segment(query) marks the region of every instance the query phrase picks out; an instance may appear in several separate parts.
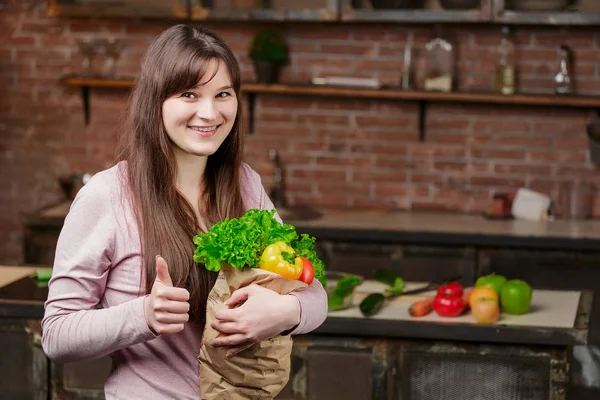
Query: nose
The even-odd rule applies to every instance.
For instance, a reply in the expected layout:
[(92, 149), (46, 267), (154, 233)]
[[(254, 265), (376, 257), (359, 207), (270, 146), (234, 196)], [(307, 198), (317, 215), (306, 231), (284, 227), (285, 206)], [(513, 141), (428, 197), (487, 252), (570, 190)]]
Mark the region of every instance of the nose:
[(201, 100), (203, 101), (198, 102), (198, 107), (196, 113), (198, 117), (204, 120), (209, 121), (216, 119), (216, 108), (212, 98), (205, 98)]

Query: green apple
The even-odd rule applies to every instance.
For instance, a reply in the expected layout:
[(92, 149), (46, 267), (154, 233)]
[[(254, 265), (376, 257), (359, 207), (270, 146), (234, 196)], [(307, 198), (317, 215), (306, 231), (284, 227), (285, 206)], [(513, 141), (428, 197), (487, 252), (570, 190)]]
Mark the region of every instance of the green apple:
[(503, 311), (509, 314), (521, 315), (528, 311), (531, 303), (532, 295), (532, 288), (528, 283), (522, 280), (514, 279), (506, 282), (502, 288), (500, 298)]
[(507, 280), (504, 276), (495, 274), (491, 274), (482, 276), (477, 279), (475, 283), (475, 287), (485, 286), (493, 289), (497, 292), (499, 296), (501, 296), (501, 292), (504, 285), (506, 284)]

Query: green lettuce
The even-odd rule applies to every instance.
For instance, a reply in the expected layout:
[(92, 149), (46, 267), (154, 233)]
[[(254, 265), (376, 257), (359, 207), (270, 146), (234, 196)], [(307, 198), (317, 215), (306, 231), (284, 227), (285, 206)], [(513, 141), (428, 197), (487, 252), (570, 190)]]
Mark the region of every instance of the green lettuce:
[(313, 265), (315, 272), (315, 277), (325, 286), (325, 265), (318, 257), (314, 248), (315, 239), (306, 234), (299, 235), (296, 231), (295, 227), (289, 224), (280, 224), (274, 217), (275, 211), (251, 209), (239, 218), (226, 219), (214, 225), (205, 233), (201, 233), (193, 237), (193, 242), (197, 246), (193, 258), (195, 262), (203, 264), (208, 271), (219, 271), (225, 263), (241, 270), (246, 267), (257, 268), (263, 251), (267, 246), (278, 241), (283, 241), (294, 249), (297, 255), (307, 258)]

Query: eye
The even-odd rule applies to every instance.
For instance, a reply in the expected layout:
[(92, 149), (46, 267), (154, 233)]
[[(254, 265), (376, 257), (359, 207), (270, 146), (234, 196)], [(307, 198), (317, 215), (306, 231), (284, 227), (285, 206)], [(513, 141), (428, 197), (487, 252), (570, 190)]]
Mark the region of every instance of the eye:
[(217, 95), (218, 98), (225, 98), (231, 96), (231, 93), (229, 92), (222, 92)]
[(192, 92), (183, 92), (180, 97), (182, 97), (190, 99), (195, 99), (197, 96)]

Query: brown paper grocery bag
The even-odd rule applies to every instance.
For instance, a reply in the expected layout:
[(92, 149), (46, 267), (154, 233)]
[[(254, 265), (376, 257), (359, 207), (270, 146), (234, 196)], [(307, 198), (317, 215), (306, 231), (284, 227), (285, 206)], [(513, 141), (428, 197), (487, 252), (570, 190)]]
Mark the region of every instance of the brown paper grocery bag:
[(279, 336), (260, 342), (230, 358), (226, 358), (227, 347), (213, 347), (209, 343), (221, 334), (209, 325), (215, 318), (215, 312), (226, 307), (224, 303), (236, 289), (255, 283), (281, 294), (302, 290), (308, 286), (304, 283), (296, 280), (289, 280), (269, 271), (253, 268), (246, 268), (242, 271), (226, 264), (219, 273), (217, 280), (208, 297), (206, 323), (199, 356), (199, 367), (200, 389), (203, 400), (232, 399), (272, 399), (281, 391), (288, 381), (290, 373), (290, 358), (292, 347), (292, 336)]

